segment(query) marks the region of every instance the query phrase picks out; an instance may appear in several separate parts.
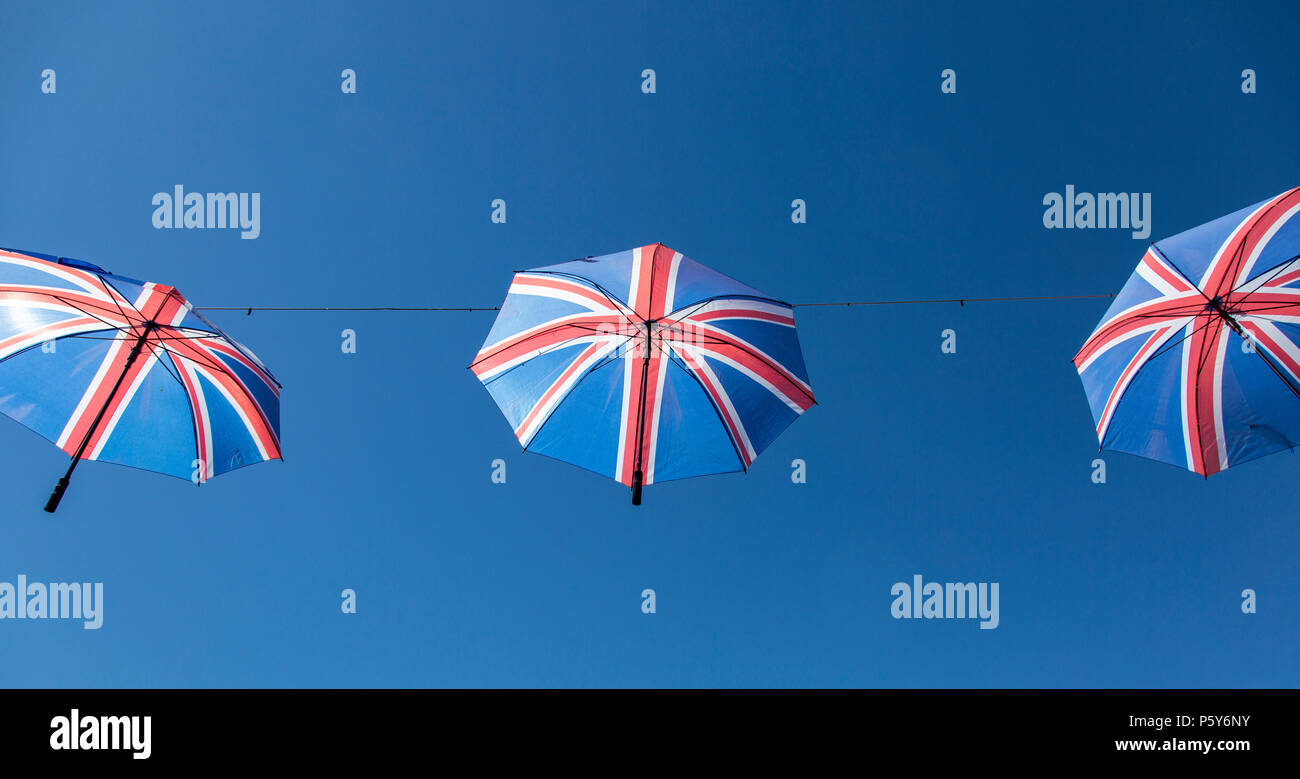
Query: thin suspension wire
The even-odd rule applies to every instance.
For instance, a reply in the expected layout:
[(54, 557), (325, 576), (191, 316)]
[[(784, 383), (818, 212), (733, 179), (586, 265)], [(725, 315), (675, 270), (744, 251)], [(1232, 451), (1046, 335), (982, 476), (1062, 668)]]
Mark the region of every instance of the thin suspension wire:
[[(958, 304), (988, 302), (1024, 302), (1114, 298), (1116, 293), (1006, 297), (973, 297), (842, 301), (790, 303), (793, 308), (875, 306), (921, 304)], [(449, 311), (454, 312), (499, 311), (500, 306), (468, 307), (434, 306), (272, 306), (203, 306), (194, 308), (201, 311), (244, 311), (249, 313), (257, 311), (307, 312), (312, 311), (379, 312), (390, 311), (423, 312)]]
[(1116, 293), (1104, 293), (1101, 294), (1065, 295), (1006, 297), (972, 297), (950, 298), (906, 299), (793, 303), (792, 307), (838, 307), (928, 304), (940, 304), (955, 303), (960, 304), (982, 302), (1020, 302), (1114, 298)]
[(204, 306), (193, 308), (199, 311), (274, 311), (409, 311), (417, 312), (438, 311), (472, 312), (477, 311), (500, 311), (500, 306), (480, 307), (447, 307), (425, 306), (353, 306), (349, 307), (327, 306), (323, 307), (301, 306), (290, 307), (272, 306)]

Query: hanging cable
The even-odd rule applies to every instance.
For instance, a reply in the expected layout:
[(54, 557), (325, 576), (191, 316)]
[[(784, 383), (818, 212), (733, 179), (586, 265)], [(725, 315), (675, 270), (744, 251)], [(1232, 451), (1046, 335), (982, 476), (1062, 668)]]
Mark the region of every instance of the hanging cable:
[(336, 306), (313, 307), (309, 306), (295, 306), (291, 307), (273, 306), (196, 306), (194, 310), (207, 311), (245, 311), (249, 313), (256, 311), (408, 311), (416, 312), (445, 311), (471, 312), (476, 311), (499, 311), (499, 306), (483, 307), (443, 307), (421, 306), (352, 306), (348, 307)]
[[(1113, 298), (1115, 293), (1099, 294), (1004, 297), (974, 297), (813, 302), (790, 304), (795, 308), (876, 306), (922, 304), (945, 304), (956, 303), (963, 306), (967, 303), (992, 302), (1023, 302)], [(324, 312), (335, 311), (360, 312), (455, 312), (500, 311), (500, 306), (469, 307), (433, 306), (326, 306), (319, 307), (306, 306), (202, 306), (195, 309), (203, 311), (245, 311), (250, 314), (255, 311), (305, 312), (310, 311)]]
[(965, 303), (982, 302), (1019, 302), (1109, 298), (1115, 297), (1114, 293), (1099, 294), (1013, 297), (974, 297), (952, 298), (909, 299), (830, 302), (811, 302), (790, 304), (794, 307), (842, 307), (865, 306), (957, 303), (963, 307)]

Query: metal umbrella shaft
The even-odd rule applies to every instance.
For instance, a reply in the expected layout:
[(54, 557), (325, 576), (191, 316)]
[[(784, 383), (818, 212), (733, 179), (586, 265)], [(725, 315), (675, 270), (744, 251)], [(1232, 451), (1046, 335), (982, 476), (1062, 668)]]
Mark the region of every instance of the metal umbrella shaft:
[(148, 322), (129, 354), (122, 371), (80, 444), (65, 474), (58, 482), (44, 508), (46, 512), (53, 513), (57, 510), (75, 469), (107, 410), (144, 346), (150, 333), (156, 328), (155, 322)]
[(651, 356), (653, 323), (647, 320), (646, 328), (645, 353), (643, 357), (641, 369), (641, 385), (633, 478), (632, 483), (632, 504), (639, 506), (641, 502), (643, 483), (643, 469), (642, 456), (645, 419), (645, 404), (650, 356)]

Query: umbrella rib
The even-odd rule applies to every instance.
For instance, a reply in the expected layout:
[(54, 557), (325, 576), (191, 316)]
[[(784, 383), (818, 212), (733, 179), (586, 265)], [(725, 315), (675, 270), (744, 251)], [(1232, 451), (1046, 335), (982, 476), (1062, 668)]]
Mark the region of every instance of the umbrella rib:
[(575, 274), (557, 271), (543, 270), (528, 270), (521, 272), (533, 274), (553, 275), (572, 279), (591, 286), (610, 302), (617, 309), (630, 311), (635, 315), (635, 311), (627, 304), (619, 299), (599, 284), (587, 278)]
[[(1282, 371), (1263, 351), (1259, 344), (1254, 344), (1253, 338), (1249, 341), (1255, 345), (1254, 353), (1259, 356), (1277, 377), (1281, 381), (1282, 381), (1293, 394), (1300, 400), (1300, 390)], [(1234, 325), (1234, 331), (1239, 331), (1240, 325), (1234, 320), (1229, 320), (1230, 324)], [(1271, 322), (1275, 321), (1268, 317), (1261, 317)], [(1246, 340), (1245, 336), (1238, 332), (1239, 336)], [(1225, 320), (1228, 319), (1227, 315), (1223, 315)]]
[[(505, 376), (536, 358), (560, 349), (567, 348), (574, 345), (574, 338), (539, 349), (536, 353), (495, 375), (483, 382), (485, 385)], [(470, 365), (470, 369), (484, 360), (489, 359), (492, 355), (488, 355), (476, 361)], [(590, 331), (602, 335), (616, 336), (616, 333), (604, 333), (596, 328)], [(525, 340), (529, 340), (537, 335), (541, 335), (544, 333), (538, 333)], [(634, 337), (630, 335), (626, 338)]]
[[(1300, 390), (1282, 371), (1257, 345), (1253, 352), (1262, 359), (1272, 372), (1296, 397), (1300, 400)], [(1210, 320), (1221, 328), (1226, 325), (1241, 337), (1246, 340), (1239, 323), (1227, 313), (1220, 310), (1218, 317), (1214, 317)], [(1218, 336), (1216, 332), (1214, 339), (1207, 339), (1202, 355), (1197, 367), (1197, 383), (1199, 384), (1200, 375), (1208, 359), (1209, 353), (1213, 350), (1211, 345)], [(1198, 445), (1201, 439), (1198, 425)]]
[(1153, 242), (1150, 247), (1153, 252), (1160, 256), (1168, 266), (1174, 270), (1180, 276), (1207, 301), (1210, 300), (1209, 296), (1190, 278), (1159, 248), (1157, 244)]
[[(43, 291), (39, 289), (30, 289), (27, 294), (51, 298), (62, 303), (104, 323), (114, 329), (129, 332), (104, 319), (97, 314), (84, 308), (76, 303), (55, 292)], [(129, 318), (117, 303), (110, 290), (109, 298), (125, 320)], [(96, 278), (107, 288), (107, 284), (104, 279), (96, 274)]]
[[(196, 331), (201, 334), (194, 335), (158, 336), (155, 340), (160, 341), (199, 340), (224, 340), (233, 347), (233, 342), (219, 334), (200, 331)], [(179, 329), (169, 327), (166, 329)]]
[[(1219, 316), (1209, 317), (1204, 324), (1198, 326), (1174, 342), (1166, 345), (1145, 360), (1128, 384), (1124, 391), (1116, 402), (1116, 407), (1121, 402), (1135, 383), (1138, 376), (1146, 367), (1158, 357), (1172, 350), (1189, 338), (1213, 325), (1221, 326), (1226, 323), (1230, 325), (1235, 322), (1229, 322), (1225, 314)], [(1300, 398), (1300, 391), (1263, 352), (1257, 344), (1254, 352), (1259, 356), (1277, 377), (1293, 394)], [(1209, 349), (1203, 349), (1202, 355), (1197, 364), (1197, 375), (1198, 379), (1208, 357)], [(1212, 343), (1213, 339), (1207, 339), (1207, 344)]]
[[(222, 340), (250, 362), (257, 366), (269, 378), (275, 383), (277, 387), (283, 387), (274, 376), (268, 367), (264, 364), (239, 342), (228, 335), (191, 306), (187, 312), (187, 319), (190, 314), (211, 329), (211, 335)], [(186, 329), (200, 331), (200, 329), (191, 327)], [(200, 336), (194, 336), (197, 340)]]
[[(195, 460), (205, 472), (203, 475), (206, 480), (206, 471), (213, 464), (203, 464), (204, 454), (200, 449), (199, 435), (197, 431), (200, 427), (199, 419), (196, 413), (195, 406), (188, 387), (179, 375), (180, 367), (175, 364), (175, 357), (160, 340), (158, 344), (150, 344), (151, 349), (158, 361), (176, 381), (183, 391), (188, 402), (184, 404), (191, 418), (191, 424), (194, 431), (193, 438), (194, 442)], [(157, 356), (157, 350), (161, 350), (167, 359)], [(169, 367), (168, 363), (173, 363)]]
[[(209, 368), (225, 375), (233, 379), (241, 385), (244, 383), (241, 378), (226, 366), (222, 364), (218, 361), (210, 362), (206, 359), (197, 359), (189, 355), (180, 353), (169, 348), (164, 344), (160, 342), (159, 347), (169, 354)], [(187, 340), (183, 338), (170, 339), (173, 340)]]
[[(1280, 368), (1257, 347), (1254, 351), (1256, 355), (1260, 357), (1282, 383), (1300, 400), (1300, 388), (1285, 375)], [(1229, 312), (1224, 310), (1218, 305), (1211, 301), (1221, 320), (1225, 323), (1244, 340), (1249, 340), (1237, 320)], [(1269, 271), (1275, 271), (1274, 276), (1282, 268), (1289, 263), (1300, 257), (1300, 254), (1284, 261), (1269, 269)], [(1254, 290), (1243, 295), (1242, 302), (1264, 285), (1262, 284)], [(1290, 307), (1288, 304), (1277, 304), (1282, 308)], [(1261, 317), (1269, 321), (1275, 321), (1269, 317)], [(1248, 311), (1246, 315), (1253, 315)], [(1241, 245), (1245, 245), (1244, 239)], [(1199, 365), (1198, 367), (1198, 378), (1199, 376)]]
[[(1235, 280), (1239, 268), (1243, 261), (1244, 250), (1246, 241), (1254, 230), (1258, 220), (1256, 220), (1247, 230), (1245, 234), (1234, 250), (1232, 260), (1227, 267), (1232, 273), (1226, 277)], [(1231, 291), (1231, 286), (1228, 290)]]
[(109, 329), (128, 334), (132, 332), (132, 328), (124, 328), (116, 324), (105, 319), (100, 315), (86, 309), (72, 301), (65, 298), (63, 296), (51, 293), (34, 293), (47, 296), (81, 312), (86, 315), (104, 324)]
[[(60, 337), (56, 340), (84, 340), (115, 341), (122, 340), (118, 337), (102, 337), (78, 333)], [(157, 360), (168, 372), (174, 378), (183, 385), (179, 377), (162, 359)], [(153, 356), (157, 357), (157, 352), (160, 347), (156, 346), (152, 343), (148, 343), (149, 348)], [(118, 329), (117, 332), (127, 333), (128, 331)], [(95, 332), (106, 332), (104, 331), (92, 331)], [(163, 339), (153, 339), (156, 340), (165, 340)]]
[[(172, 352), (160, 343), (148, 343), (151, 354), (155, 359), (156, 363), (162, 365), (164, 369), (177, 383), (186, 394), (188, 399), (189, 393), (188, 388), (182, 380), (178, 373), (179, 367), (167, 364), (173, 361)], [(197, 430), (198, 420), (195, 415), (192, 403), (185, 403), (191, 419), (192, 426)], [(196, 460), (202, 461), (202, 454), (198, 448), (198, 436), (194, 435)], [(159, 351), (167, 358), (160, 356)]]
[[(150, 342), (149, 348), (157, 363), (162, 365), (167, 372), (173, 377), (182, 388), (185, 386), (178, 374), (174, 370), (172, 366), (166, 365), (170, 361), (170, 354), (165, 348)], [(163, 354), (168, 356), (167, 360), (162, 359), (158, 353), (160, 349)]]
[(130, 318), (118, 303), (114, 294), (117, 290), (109, 285), (103, 277), (97, 275), (96, 277), (104, 288), (109, 298), (117, 309), (123, 320), (130, 322)]
[[(753, 357), (761, 362), (779, 375), (793, 374), (781, 366), (772, 362), (762, 353), (747, 347), (736, 341), (729, 341), (724, 344), (732, 347), (749, 354)], [(816, 403), (815, 398), (799, 384), (804, 380), (800, 380), (791, 382), (799, 392), (807, 398), (810, 403)]]
[(243, 382), (225, 366), (203, 359), (194, 359), (190, 355), (182, 354), (169, 348), (162, 344), (158, 344), (167, 354), (175, 356), (203, 366), (237, 380), (241, 385)]
[[(1144, 361), (1138, 372), (1152, 361), (1175, 348), (1194, 335), (1209, 326), (1212, 321), (1207, 319), (1206, 323), (1200, 325), (1194, 328), (1192, 332), (1186, 333), (1175, 341), (1162, 347)], [(1136, 372), (1130, 381), (1130, 386), (1137, 377)], [(1187, 329), (1185, 325), (1180, 329)]]
[(702, 381), (692, 368), (677, 356), (676, 347), (670, 347), (671, 359), (681, 367), (698, 385), (714, 411), (733, 448), (742, 471), (747, 473), (748, 468), (738, 442), (735, 438), (720, 408)]
[[(615, 335), (611, 333), (605, 333), (597, 328), (593, 328), (575, 323), (563, 323), (548, 327), (529, 336), (515, 343), (500, 347), (490, 353), (480, 357), (470, 364), (471, 369), (483, 361), (490, 359), (506, 349), (519, 346), (537, 338), (565, 328), (587, 329), (595, 333)], [(559, 348), (565, 344), (562, 342), (544, 350), (539, 353), (545, 353), (552, 348)]]
[[(1271, 274), (1268, 278), (1261, 282), (1256, 288), (1245, 293), (1234, 305), (1239, 305), (1243, 303), (1259, 291), (1276, 277), (1282, 273), (1290, 263), (1294, 262), (1300, 258), (1300, 253), (1294, 256), (1282, 261), (1255, 277), (1256, 279), (1265, 274)], [(1243, 283), (1250, 283), (1253, 279)]]
[(1300, 388), (1297, 388), (1293, 382), (1286, 378), (1279, 368), (1263, 352), (1257, 345), (1254, 352), (1263, 360), (1277, 377), (1281, 381), (1286, 385), (1293, 395), (1300, 399)]
[[(701, 308), (708, 304), (713, 299), (706, 299), (695, 304), (679, 309), (668, 314), (666, 318), (674, 320), (683, 320), (688, 318)], [(682, 314), (679, 312), (689, 309), (688, 313)]]
[[(1089, 344), (1100, 338), (1109, 338), (1111, 330), (1124, 329), (1132, 320), (1145, 319), (1155, 319), (1168, 320), (1194, 317), (1204, 312), (1205, 307), (1197, 306), (1187, 311), (1172, 309), (1154, 313), (1129, 315), (1092, 334), (1088, 340)], [(1077, 353), (1074, 359), (1079, 358)]]
[[(211, 339), (219, 339), (222, 337), (214, 334), (207, 334), (200, 336), (159, 336), (152, 339), (158, 341), (200, 340)], [(76, 333), (63, 336), (58, 336), (58, 340), (76, 339), (89, 340), (115, 340), (115, 338), (104, 338), (90, 335), (83, 333)], [(109, 326), (105, 328), (87, 332), (93, 332), (93, 333), (113, 331), (118, 332), (129, 333), (129, 331)]]
[[(1204, 324), (1200, 325), (1171, 344), (1167, 344), (1141, 363), (1124, 389), (1114, 403), (1116, 411), (1136, 382), (1140, 374), (1158, 357), (1174, 349), (1196, 333), (1208, 326), (1209, 320)], [(1104, 441), (1099, 442), (1104, 448)], [(1112, 423), (1114, 418), (1112, 414)]]
[[(159, 346), (168, 354), (173, 356), (173, 360), (177, 357), (187, 360), (196, 364), (205, 366), (222, 374), (231, 379), (242, 388), (245, 396), (252, 398), (251, 391), (245, 384), (242, 378), (218, 359), (213, 362), (209, 362), (205, 359), (196, 359), (189, 355), (174, 351), (160, 342)], [(262, 421), (270, 429), (271, 423), (260, 403), (253, 402)], [(279, 448), (278, 433), (275, 437), (277, 449)], [(227, 345), (231, 343), (227, 338), (226, 340)]]
[(624, 358), (619, 353), (629, 340), (630, 342), (634, 336), (626, 336), (624, 342), (616, 345), (611, 349), (609, 354), (599, 360), (585, 371), (554, 404), (546, 417), (537, 428), (524, 446), (524, 451), (528, 451), (530, 447), (553, 417), (560, 407), (585, 379), (597, 370), (609, 364), (615, 360)]
[[(1244, 260), (1244, 253), (1247, 240), (1257, 229), (1264, 216), (1281, 207), (1285, 197), (1278, 197), (1275, 202), (1266, 209), (1255, 218), (1238, 245), (1235, 254), (1231, 267), (1235, 269)], [(1279, 265), (1283, 265), (1297, 258), (1293, 257)], [(1232, 278), (1235, 278), (1235, 271)]]
[[(668, 315), (669, 318), (680, 319), (690, 315), (679, 316), (679, 312), (691, 308), (699, 308), (716, 301), (723, 300), (749, 300), (768, 303), (793, 309), (797, 305), (773, 298), (758, 295), (728, 294), (720, 294), (709, 297), (697, 302), (678, 309)], [(825, 304), (816, 303), (814, 304), (798, 304), (805, 307), (812, 305), (844, 305), (839, 303)]]

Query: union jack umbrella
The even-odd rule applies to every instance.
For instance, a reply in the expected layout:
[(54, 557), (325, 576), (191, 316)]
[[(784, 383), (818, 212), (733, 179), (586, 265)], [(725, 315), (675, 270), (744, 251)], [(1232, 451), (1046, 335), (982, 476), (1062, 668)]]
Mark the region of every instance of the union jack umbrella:
[(30, 252), (0, 249), (0, 411), (50, 440), (73, 458), (44, 509), (55, 512), (77, 464), (83, 459), (113, 462), (202, 482), (215, 475), (251, 464), (279, 458), (279, 383), (253, 354), (206, 320), (172, 287), (120, 277), (86, 262)]
[(639, 504), (643, 485), (701, 475), (747, 470), (758, 455), (794, 420), (815, 403), (798, 341), (792, 307), (697, 263), (658, 243), (618, 253), (518, 272), (485, 343), (471, 366), (504, 414), (524, 448), (606, 475), (632, 488), (632, 503)]
[(1171, 463), (1207, 477), (1234, 465), (1296, 446), (1300, 437), (1300, 220), (1300, 188), (1153, 244), (1074, 360), (1086, 390), (1101, 447)]

